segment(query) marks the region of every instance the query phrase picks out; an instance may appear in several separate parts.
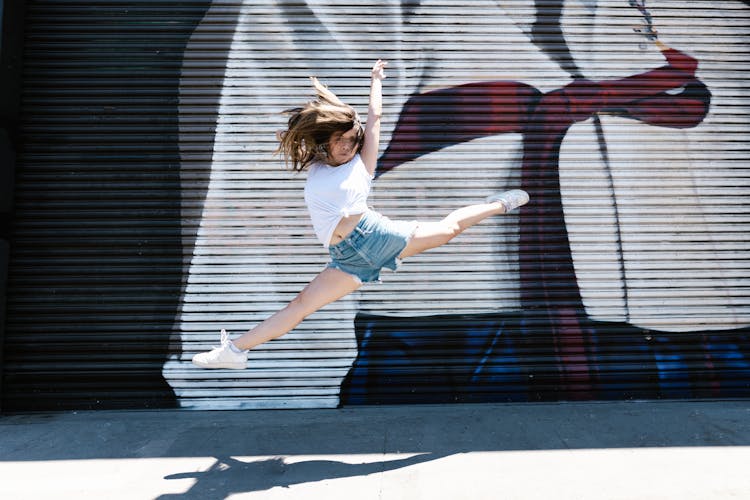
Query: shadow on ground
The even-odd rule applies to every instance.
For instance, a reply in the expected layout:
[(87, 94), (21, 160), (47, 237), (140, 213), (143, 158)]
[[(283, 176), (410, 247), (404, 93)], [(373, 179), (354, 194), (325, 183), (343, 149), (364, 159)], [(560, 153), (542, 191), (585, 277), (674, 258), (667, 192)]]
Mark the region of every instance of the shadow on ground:
[[(750, 401), (672, 401), (660, 402), (480, 404), (469, 405), (365, 407), (329, 410), (241, 411), (123, 411), (13, 415), (0, 417), (0, 468), (4, 462), (123, 459), (210, 458), (212, 464), (202, 471), (178, 461), (164, 480), (196, 479), (188, 492), (189, 498), (223, 498), (235, 493), (258, 491), (338, 478), (361, 477), (417, 465), (464, 453), (510, 451), (679, 447), (721, 447), (750, 446)], [(163, 494), (160, 499), (175, 497)]]

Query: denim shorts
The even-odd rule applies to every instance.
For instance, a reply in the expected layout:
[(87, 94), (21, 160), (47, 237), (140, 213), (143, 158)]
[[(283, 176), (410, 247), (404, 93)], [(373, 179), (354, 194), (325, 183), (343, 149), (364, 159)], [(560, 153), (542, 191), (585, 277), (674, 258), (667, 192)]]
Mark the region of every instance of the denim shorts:
[(340, 242), (329, 247), (329, 253), (332, 260), (327, 266), (341, 270), (358, 278), (362, 283), (380, 280), (380, 270), (385, 267), (395, 271), (400, 263), (398, 257), (412, 237), (417, 226), (417, 221), (394, 221), (374, 211), (370, 210), (365, 212), (358, 224), (351, 233)]

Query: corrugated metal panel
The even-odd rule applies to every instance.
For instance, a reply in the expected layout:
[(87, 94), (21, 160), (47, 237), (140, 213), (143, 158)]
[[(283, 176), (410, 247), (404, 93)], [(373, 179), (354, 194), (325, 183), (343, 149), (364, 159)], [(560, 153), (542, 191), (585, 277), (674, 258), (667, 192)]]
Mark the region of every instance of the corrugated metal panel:
[(6, 347), (4, 409), (27, 409), (154, 406), (175, 406), (173, 391), (160, 372), (166, 358), (182, 285), (183, 249), (180, 225), (180, 179), (177, 114), (180, 57), (187, 41), (210, 2), (27, 2), (27, 16), (23, 99), (23, 146), (20, 152), (16, 196), (17, 217), (12, 244)]
[[(607, 106), (592, 101), (595, 89), (580, 80), (608, 82), (645, 74), (665, 64), (665, 57), (632, 27), (643, 24), (642, 2), (609, 1), (319, 2), (32, 2), (28, 15), (25, 96), (25, 143), (17, 195), (19, 211), (11, 273), (6, 375), (8, 407), (159, 404), (204, 408), (323, 407), (346, 403), (653, 397), (747, 396), (750, 391), (748, 269), (748, 102), (748, 6), (743, 2), (649, 2), (647, 7), (662, 40), (699, 61), (694, 80), (683, 70), (623, 81), (617, 92), (628, 97)], [(486, 221), (447, 246), (410, 259), (399, 272), (314, 314), (291, 334), (251, 351), (248, 371), (197, 371), (189, 358), (215, 341), (220, 327), (239, 333), (289, 301), (328, 260), (313, 236), (302, 198), (303, 175), (290, 174), (273, 155), (275, 131), (285, 123), (279, 112), (310, 97), (309, 75), (315, 74), (345, 100), (365, 112), (371, 63), (380, 56), (391, 61), (385, 86), (384, 173), (375, 183), (371, 204), (391, 218), (434, 219), (498, 190), (522, 185), (533, 194), (533, 202), (519, 213)], [(632, 96), (669, 78), (682, 81), (650, 101)], [(527, 114), (509, 118), (501, 102), (529, 105)], [(708, 114), (687, 125), (681, 115), (700, 115), (700, 99), (711, 99)], [(573, 110), (576, 88), (589, 101), (587, 111)]]

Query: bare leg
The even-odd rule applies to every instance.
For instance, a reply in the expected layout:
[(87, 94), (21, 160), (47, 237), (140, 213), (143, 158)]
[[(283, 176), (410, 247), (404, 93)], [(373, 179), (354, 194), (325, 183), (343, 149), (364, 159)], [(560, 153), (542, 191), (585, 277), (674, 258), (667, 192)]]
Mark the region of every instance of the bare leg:
[(452, 212), (440, 222), (420, 222), (413, 236), (399, 257), (403, 259), (442, 245), (448, 242), (470, 227), (491, 216), (505, 213), (505, 206), (500, 202), (492, 202), (463, 207)]
[(242, 350), (250, 349), (260, 344), (281, 336), (289, 332), (305, 318), (322, 307), (358, 289), (361, 285), (360, 281), (355, 277), (338, 269), (326, 268), (307, 285), (289, 304), (237, 339), (233, 340), (234, 345)]

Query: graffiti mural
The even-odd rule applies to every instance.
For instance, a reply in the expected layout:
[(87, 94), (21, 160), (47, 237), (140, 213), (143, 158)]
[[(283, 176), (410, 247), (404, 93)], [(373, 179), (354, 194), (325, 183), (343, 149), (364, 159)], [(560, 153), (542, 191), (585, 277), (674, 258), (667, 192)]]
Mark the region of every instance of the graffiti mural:
[[(517, 82), (494, 82), (471, 84), (415, 95), (406, 105), (379, 168), (382, 173), (432, 150), (496, 133), (518, 132), (524, 135), (524, 157), (522, 165), (522, 186), (535, 201), (521, 212), (521, 309), (518, 320), (478, 318), (477, 323), (465, 317), (457, 331), (466, 334), (466, 345), (455, 346), (466, 368), (435, 384), (452, 390), (437, 395), (437, 400), (464, 399), (597, 399), (612, 391), (610, 379), (615, 379), (620, 395), (653, 397), (668, 396), (727, 395), (732, 393), (731, 374), (727, 383), (701, 387), (706, 373), (723, 371), (708, 350), (709, 334), (703, 331), (682, 351), (662, 352), (660, 347), (681, 344), (663, 335), (654, 343), (649, 334), (624, 324), (589, 321), (578, 288), (565, 222), (558, 174), (560, 146), (571, 126), (606, 111), (656, 126), (682, 128), (698, 126), (708, 112), (711, 92), (695, 76), (698, 61), (683, 53), (664, 46), (665, 66), (620, 80), (593, 81), (578, 77), (561, 89), (542, 94), (533, 87)], [(422, 370), (420, 360), (429, 354), (431, 343), (418, 340), (429, 321), (420, 318), (404, 326), (390, 327), (391, 320), (368, 319), (357, 329), (360, 346), (360, 355), (345, 385), (346, 402), (393, 402), (387, 394), (388, 387), (418, 387), (420, 374), (428, 400), (433, 401), (435, 378)], [(626, 343), (642, 352), (629, 361), (640, 365), (637, 376), (627, 381), (614, 370), (599, 362), (611, 336), (627, 335)], [(554, 353), (555, 366), (539, 369), (512, 370), (516, 380), (506, 385), (498, 382), (508, 375), (508, 366), (523, 366), (524, 340), (547, 338), (546, 352)], [(670, 364), (659, 365), (658, 358), (674, 357), (696, 373), (692, 384), (687, 378), (681, 384), (669, 379)], [(722, 350), (735, 351), (743, 361), (733, 364), (746, 371), (750, 368), (746, 358), (734, 344), (748, 346), (745, 329)], [(687, 366), (690, 350), (706, 352), (704, 361)], [(440, 124), (458, 118), (456, 125), (435, 137), (430, 131), (440, 130)], [(441, 332), (449, 317), (434, 318)], [(476, 108), (493, 110), (485, 115), (476, 113)], [(438, 102), (440, 113), (432, 111)]]
[[(332, 406), (338, 404), (700, 397), (747, 397), (750, 393), (750, 305), (747, 300), (747, 218), (740, 201), (750, 188), (737, 171), (734, 150), (715, 156), (748, 132), (749, 88), (727, 62), (748, 52), (746, 24), (750, 11), (744, 1), (690, 6), (678, 2), (522, 1), (478, 1), (449, 7), (438, 2), (383, 2), (376, 17), (362, 7), (333, 2), (256, 5), (250, 1), (234, 10), (215, 2), (195, 31), (184, 54), (180, 113), (184, 234), (192, 248), (177, 323), (181, 346), (162, 371), (184, 407)], [(241, 373), (195, 373), (185, 366), (190, 356), (214, 339), (218, 325), (237, 332), (276, 310), (325, 265), (325, 255), (313, 237), (301, 197), (303, 178), (284, 171), (272, 154), (274, 131), (284, 124), (278, 112), (309, 96), (306, 77), (315, 74), (349, 103), (366, 110), (367, 67), (380, 56), (390, 61), (385, 90), (384, 147), (372, 198), (374, 206), (392, 218), (425, 218), (502, 188), (522, 186), (533, 200), (516, 215), (488, 223), (441, 250), (408, 261), (398, 273), (313, 315), (291, 334), (251, 353), (249, 370)], [(215, 114), (203, 117), (213, 136), (211, 155), (198, 157), (192, 144), (198, 118), (192, 112), (209, 34), (229, 17), (235, 23), (221, 78), (215, 77)], [(448, 266), (461, 269), (458, 279), (439, 273)], [(690, 24), (706, 27), (700, 37), (687, 30)]]

